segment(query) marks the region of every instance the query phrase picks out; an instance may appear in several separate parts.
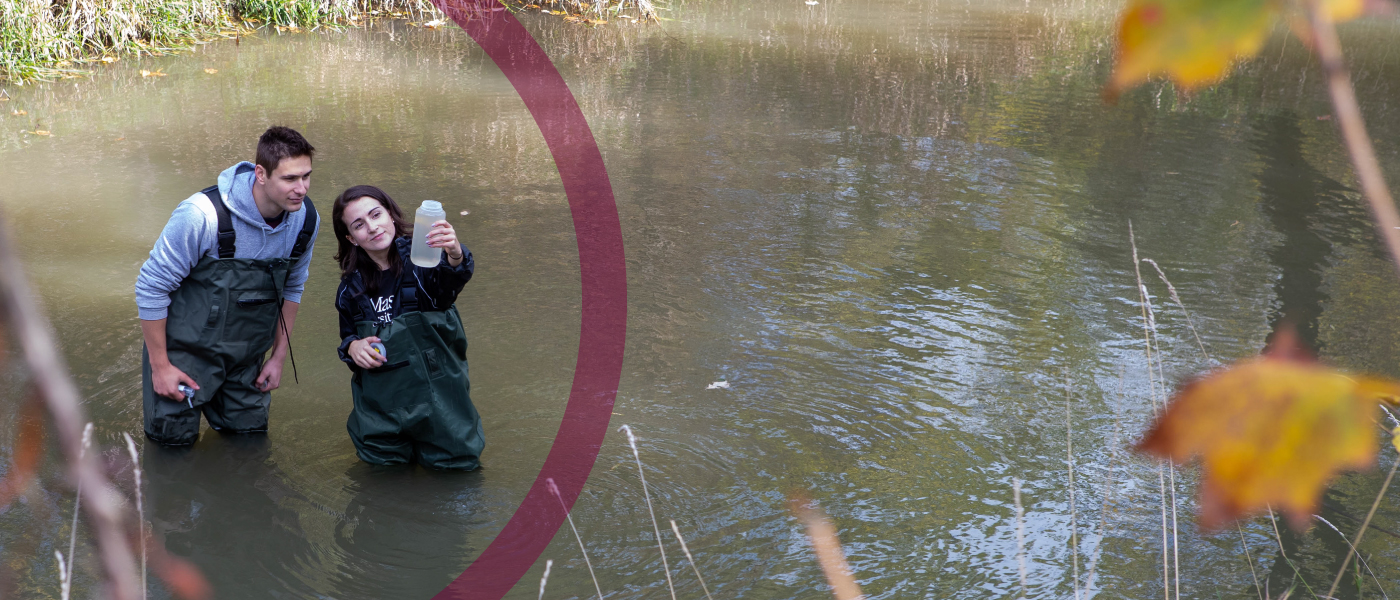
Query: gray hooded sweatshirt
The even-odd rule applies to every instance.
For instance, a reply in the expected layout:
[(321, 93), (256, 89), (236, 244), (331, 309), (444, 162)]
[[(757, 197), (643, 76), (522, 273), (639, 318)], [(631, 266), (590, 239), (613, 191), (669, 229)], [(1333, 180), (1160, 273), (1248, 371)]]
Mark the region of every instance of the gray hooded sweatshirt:
[[(205, 255), (217, 259), (217, 215), (209, 198), (204, 193), (195, 193), (176, 207), (149, 256), (141, 268), (135, 285), (136, 299), (140, 320), (156, 320), (167, 318), (171, 294)], [(254, 164), (244, 161), (227, 169), (218, 176), (218, 188), (229, 210), (235, 234), (235, 258), (259, 259), (288, 257), (307, 215), (306, 204), (301, 210), (286, 214), (277, 228), (269, 226), (258, 211), (253, 198)], [(290, 270), (284, 293), (284, 299), (300, 303), (318, 230), (312, 236), (305, 252)]]

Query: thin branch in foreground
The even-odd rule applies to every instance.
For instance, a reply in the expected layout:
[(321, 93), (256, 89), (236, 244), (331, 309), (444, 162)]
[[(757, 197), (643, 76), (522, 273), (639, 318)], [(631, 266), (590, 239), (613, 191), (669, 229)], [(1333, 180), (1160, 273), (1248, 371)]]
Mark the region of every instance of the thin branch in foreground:
[(789, 503), (790, 509), (804, 525), (820, 565), (832, 590), (835, 600), (866, 600), (854, 577), (841, 549), (835, 528), (820, 510), (811, 506), (809, 501), (804, 498), (792, 498)]
[(77, 387), (58, 348), (50, 323), (39, 307), (29, 286), (24, 267), (13, 250), (7, 224), (0, 218), (0, 319), (18, 340), (39, 396), (50, 413), (60, 446), (70, 467), (73, 480), (89, 490), (89, 501), (85, 504), (112, 600), (134, 600), (139, 596), (136, 566), (124, 533), (121, 494), (104, 476), (94, 453), (82, 453), (81, 433), (86, 422)]

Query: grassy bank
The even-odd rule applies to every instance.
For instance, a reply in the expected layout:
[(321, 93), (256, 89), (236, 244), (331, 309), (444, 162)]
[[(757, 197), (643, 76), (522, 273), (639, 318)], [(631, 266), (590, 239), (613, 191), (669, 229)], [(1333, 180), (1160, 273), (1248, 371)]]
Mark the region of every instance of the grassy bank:
[[(442, 16), (428, 0), (0, 0), (0, 80), (19, 83), (87, 74), (85, 66), (95, 62), (112, 62), (124, 55), (157, 54), (178, 50), (208, 39), (241, 35), (260, 25), (299, 29), (328, 25), (358, 25), (382, 16), (436, 19)], [(546, 12), (586, 24), (603, 24), (611, 17), (637, 22), (656, 21), (656, 10), (649, 0), (505, 0), (513, 10)]]
[(84, 64), (117, 60), (121, 55), (170, 52), (204, 40), (244, 34), (253, 26), (268, 25), (286, 28), (308, 28), (330, 24), (353, 24), (377, 15), (418, 16), (436, 11), (427, 0), (215, 0), (0, 0), (0, 81), (20, 82), (84, 74)]

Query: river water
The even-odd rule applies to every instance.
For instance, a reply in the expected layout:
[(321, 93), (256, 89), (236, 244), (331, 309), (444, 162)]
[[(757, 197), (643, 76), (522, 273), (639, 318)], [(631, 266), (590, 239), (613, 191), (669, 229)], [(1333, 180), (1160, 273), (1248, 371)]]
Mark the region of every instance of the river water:
[[(1400, 286), (1376, 246), (1313, 59), (1283, 28), (1229, 81), (1186, 100), (1164, 85), (1147, 85), (1108, 107), (1099, 98), (1110, 67), (1114, 3), (821, 0), (821, 4), (720, 2), (672, 5), (662, 26), (585, 26), (522, 16), (578, 97), (601, 148), (617, 196), (628, 264), (629, 332), (613, 424), (634, 427), (661, 530), (674, 518), (715, 597), (765, 599), (822, 598), (824, 578), (786, 502), (804, 492), (833, 518), (855, 574), (871, 598), (1019, 598), (1023, 581), (1030, 597), (1150, 598), (1163, 591), (1163, 511), (1156, 463), (1129, 452), (1154, 411), (1130, 240), (1170, 278), (1206, 350), (1150, 265), (1143, 263), (1168, 384), (1259, 350), (1276, 320), (1286, 314), (1325, 358), (1345, 367), (1400, 377)], [(428, 598), (457, 576), (499, 532), (539, 470), (568, 398), (579, 334), (579, 258), (563, 187), (537, 127), (504, 77), (463, 32), (387, 21), (366, 29), (261, 35), (205, 45), (185, 55), (122, 60), (87, 79), (5, 88), (11, 99), (0, 104), (0, 202), (80, 387), (114, 477), (133, 488), (120, 436), (140, 436), (140, 335), (131, 285), (172, 208), (236, 160), (250, 159), (256, 136), (271, 123), (296, 126), (318, 149), (311, 193), (327, 219), (333, 197), (351, 184), (376, 183), (406, 205), (441, 199), (478, 265), (458, 304), (471, 345), (472, 391), (488, 436), (483, 470), (465, 475), (360, 464), (343, 427), (350, 408), (349, 372), (336, 358), (334, 233), (324, 225), (293, 337), (298, 384), (284, 376), (266, 438), (225, 438), (210, 431), (188, 452), (143, 448), (146, 517), (163, 547), (200, 567), (220, 598)], [(1175, 472), (1180, 593), (1187, 597), (1256, 598), (1255, 578), (1273, 594), (1328, 585), (1347, 546), (1326, 526), (1277, 535), (1267, 518), (1209, 536), (1194, 526), (1196, 470)], [(611, 432), (572, 516), (608, 598), (666, 598), (666, 578), (626, 436)], [(36, 488), (0, 514), (1, 595), (59, 598), (53, 549), (66, 549), (73, 501), (52, 452)], [(1391, 182), (1400, 181), (1400, 24), (1372, 20), (1343, 28), (1363, 108)], [(545, 559), (554, 560), (546, 595), (585, 599), (594, 586), (567, 526), (509, 597), (536, 597)], [(1373, 530), (1362, 545), (1371, 571), (1341, 589), (1347, 599), (1400, 589), (1398, 537)], [(1384, 478), (1375, 471), (1340, 478), (1320, 515), (1352, 535)], [(99, 571), (85, 527), (80, 524), (75, 598), (91, 594)], [(678, 597), (704, 595), (689, 562), (665, 535)], [(4, 403), (3, 463), (12, 455), (17, 402)], [(1374, 523), (1400, 530), (1400, 504), (1392, 491)], [(1019, 543), (1013, 482), (1022, 482), (1024, 544)], [(7, 398), (19, 398), (24, 375), (6, 370)], [(152, 598), (170, 597), (153, 576)]]

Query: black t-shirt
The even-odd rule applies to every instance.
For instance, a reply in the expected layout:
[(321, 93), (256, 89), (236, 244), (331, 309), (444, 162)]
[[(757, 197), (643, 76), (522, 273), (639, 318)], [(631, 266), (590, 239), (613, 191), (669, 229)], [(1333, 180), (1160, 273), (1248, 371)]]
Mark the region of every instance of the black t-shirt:
[(371, 312), (365, 315), (366, 320), (373, 320), (383, 323), (391, 322), (402, 310), (398, 298), (400, 294), (399, 285), (399, 279), (395, 277), (390, 270), (380, 271), (377, 284), (377, 293), (368, 298)]

